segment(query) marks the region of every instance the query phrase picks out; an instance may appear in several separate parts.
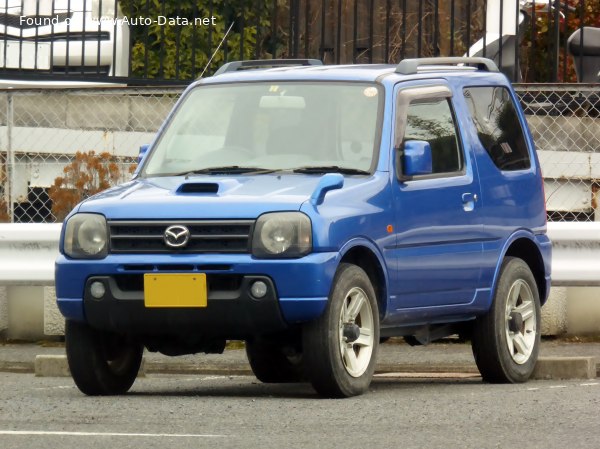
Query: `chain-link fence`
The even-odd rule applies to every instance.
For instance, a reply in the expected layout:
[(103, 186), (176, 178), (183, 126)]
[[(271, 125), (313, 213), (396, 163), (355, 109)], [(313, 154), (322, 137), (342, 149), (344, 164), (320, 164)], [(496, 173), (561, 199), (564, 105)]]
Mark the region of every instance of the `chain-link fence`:
[(166, 89), (117, 89), (18, 91), (0, 93), (0, 220), (18, 222), (49, 222), (60, 221), (70, 204), (93, 193), (108, 184), (112, 185), (128, 179), (136, 163), (140, 145), (150, 142), (181, 92), (180, 88)]
[(549, 219), (553, 221), (600, 221), (600, 214), (596, 214), (597, 204), (597, 195), (600, 178), (600, 97), (597, 85), (575, 84), (542, 85), (528, 84), (515, 87), (519, 96), (535, 141), (545, 180), (545, 189)]
[[(127, 180), (135, 164), (140, 145), (150, 142), (181, 92), (181, 88), (163, 89), (122, 89), (11, 91), (0, 93), (0, 221), (27, 222), (60, 222), (66, 211), (80, 199), (102, 187), (103, 181), (112, 185)], [(597, 219), (596, 213), (600, 174), (600, 100), (596, 85), (517, 85), (517, 90), (536, 142), (544, 174), (549, 218), (556, 221), (573, 220), (592, 221)]]

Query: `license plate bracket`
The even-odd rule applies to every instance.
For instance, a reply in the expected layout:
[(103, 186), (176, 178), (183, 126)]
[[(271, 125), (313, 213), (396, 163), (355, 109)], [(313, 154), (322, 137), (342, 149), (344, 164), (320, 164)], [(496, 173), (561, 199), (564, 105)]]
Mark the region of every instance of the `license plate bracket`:
[(146, 308), (202, 308), (207, 307), (207, 285), (205, 273), (146, 273), (144, 276), (144, 303)]

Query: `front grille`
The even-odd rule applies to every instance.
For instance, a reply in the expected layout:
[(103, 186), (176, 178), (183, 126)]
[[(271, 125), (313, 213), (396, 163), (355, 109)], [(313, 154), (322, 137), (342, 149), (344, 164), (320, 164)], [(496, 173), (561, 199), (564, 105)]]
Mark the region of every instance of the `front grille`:
[[(110, 239), (110, 253), (116, 253), (248, 253), (254, 220), (232, 220), (214, 221), (109, 221)], [(171, 225), (182, 225), (188, 228), (190, 232), (190, 238), (188, 244), (180, 249), (168, 247), (164, 240), (165, 230)]]

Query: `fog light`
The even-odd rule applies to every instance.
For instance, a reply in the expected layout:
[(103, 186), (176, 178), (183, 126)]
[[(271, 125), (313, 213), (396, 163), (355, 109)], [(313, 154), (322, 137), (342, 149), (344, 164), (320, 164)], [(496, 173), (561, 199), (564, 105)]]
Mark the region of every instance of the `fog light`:
[(251, 289), (251, 295), (258, 299), (263, 298), (267, 293), (268, 288), (264, 281), (257, 281), (252, 284)]
[(91, 284), (90, 288), (90, 292), (92, 296), (96, 299), (100, 299), (103, 298), (106, 292), (106, 289), (103, 283), (98, 281), (96, 281)]

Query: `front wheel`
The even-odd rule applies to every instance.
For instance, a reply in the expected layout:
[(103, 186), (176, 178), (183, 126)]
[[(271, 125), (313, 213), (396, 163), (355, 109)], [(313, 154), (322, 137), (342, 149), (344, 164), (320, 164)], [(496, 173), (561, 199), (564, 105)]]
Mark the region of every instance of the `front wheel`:
[(538, 288), (529, 266), (522, 259), (507, 257), (502, 264), (499, 280), (490, 310), (476, 320), (473, 331), (472, 347), (476, 362), (484, 381), (495, 383), (517, 383), (527, 381), (535, 368), (540, 346), (541, 309)]
[(140, 367), (143, 353), (143, 346), (120, 335), (100, 331), (82, 323), (67, 320), (65, 330), (66, 353), (69, 367), (74, 381), (80, 391), (87, 395), (117, 395), (126, 393), (135, 381)]
[(283, 346), (276, 342), (261, 338), (257, 338), (246, 341), (246, 353), (251, 368), (257, 379), (264, 383), (287, 383), (300, 382), (302, 379), (302, 355), (299, 353), (294, 353), (288, 354)]
[(358, 266), (343, 263), (337, 271), (327, 307), (320, 318), (306, 325), (303, 331), (303, 358), (307, 377), (320, 395), (328, 397), (349, 397), (364, 393), (369, 387), (374, 371), (379, 339), (379, 319), (377, 302), (373, 287), (366, 273)]

